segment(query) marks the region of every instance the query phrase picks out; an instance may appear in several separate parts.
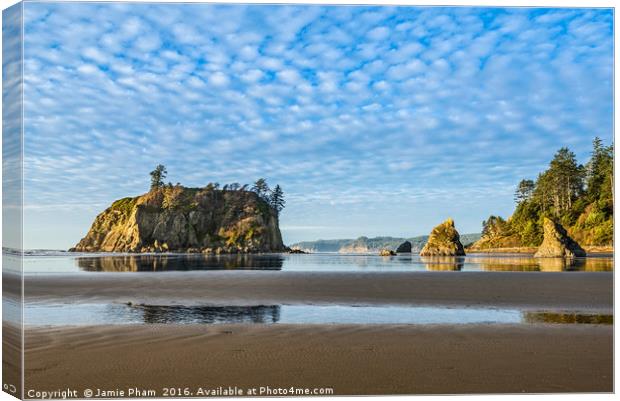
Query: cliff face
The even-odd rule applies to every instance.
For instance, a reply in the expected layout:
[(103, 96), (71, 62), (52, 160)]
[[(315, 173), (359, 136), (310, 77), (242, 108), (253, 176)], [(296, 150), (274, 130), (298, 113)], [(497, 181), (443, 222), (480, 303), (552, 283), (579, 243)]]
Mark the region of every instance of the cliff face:
[(534, 257), (565, 257), (586, 256), (586, 252), (571, 238), (563, 227), (555, 222), (548, 218), (544, 218), (543, 226), (544, 228), (544, 239)]
[(226, 191), (207, 188), (186, 188), (178, 185), (154, 189), (139, 197), (118, 199), (108, 208), (97, 216), (88, 233), (71, 251), (88, 252), (202, 252), (209, 253), (276, 252), (285, 250), (280, 233), (277, 214), (270, 205), (253, 192), (245, 191)]
[(420, 253), (420, 256), (461, 256), (465, 255), (464, 248), (460, 241), (460, 237), (458, 232), (455, 228), (454, 222), (451, 218), (447, 220), (434, 228), (433, 229), (426, 244)]

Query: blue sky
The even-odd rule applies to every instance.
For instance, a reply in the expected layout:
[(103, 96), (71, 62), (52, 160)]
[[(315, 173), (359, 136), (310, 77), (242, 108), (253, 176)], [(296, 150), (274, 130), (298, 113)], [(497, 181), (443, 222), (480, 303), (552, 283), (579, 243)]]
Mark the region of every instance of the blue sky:
[(198, 187), (212, 181), (250, 183), (261, 177), (284, 188), (288, 202), (280, 221), (285, 241), (382, 235), (411, 236), (424, 234), (446, 217), (453, 217), (460, 232), (479, 232), (480, 222), (490, 214), (510, 215), (513, 208), (512, 192), (520, 178), (535, 178), (560, 146), (569, 146), (584, 163), (596, 134), (609, 143), (612, 137), (613, 13), (608, 9), (519, 9), (378, 7), (85, 3), (25, 3), (25, 211), (26, 248), (66, 248), (76, 243), (86, 232), (96, 214), (116, 199), (148, 190), (148, 173), (158, 162), (167, 165), (170, 181)]

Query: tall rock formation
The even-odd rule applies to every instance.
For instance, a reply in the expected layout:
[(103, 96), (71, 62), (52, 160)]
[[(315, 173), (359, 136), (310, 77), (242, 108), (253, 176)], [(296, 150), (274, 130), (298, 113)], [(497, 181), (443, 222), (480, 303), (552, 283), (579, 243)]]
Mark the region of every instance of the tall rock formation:
[(453, 219), (449, 218), (444, 222), (434, 228), (433, 229), (426, 244), (420, 253), (421, 256), (461, 256), (465, 255), (464, 249), (461, 243), (459, 234), (455, 228)]
[(535, 257), (573, 257), (586, 256), (585, 250), (575, 241), (570, 237), (566, 231), (560, 224), (556, 223), (550, 219), (545, 217), (543, 221), (544, 237), (543, 241), (534, 256)]
[(209, 187), (203, 188), (188, 188), (179, 185), (156, 188), (141, 196), (124, 198), (116, 201), (96, 218), (87, 234), (71, 251), (86, 252), (167, 252), (243, 253), (258, 252), (276, 252), (285, 250), (279, 229), (277, 212), (263, 199), (253, 192), (242, 190), (220, 190)]

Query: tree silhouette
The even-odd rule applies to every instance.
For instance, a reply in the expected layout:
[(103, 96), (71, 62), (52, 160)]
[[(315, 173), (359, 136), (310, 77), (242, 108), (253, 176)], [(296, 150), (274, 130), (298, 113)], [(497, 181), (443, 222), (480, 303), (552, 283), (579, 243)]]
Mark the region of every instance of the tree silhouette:
[(164, 185), (164, 181), (163, 181), (167, 174), (167, 171), (165, 166), (161, 164), (158, 164), (154, 170), (150, 172), (151, 180), (151, 189), (159, 188), (163, 186)]
[(279, 216), (280, 211), (285, 207), (285, 203), (284, 196), (282, 188), (278, 185), (276, 185), (276, 186), (272, 192), (269, 200), (272, 207), (276, 212)]
[(252, 188), (252, 191), (256, 193), (261, 198), (265, 199), (267, 198), (270, 191), (269, 187), (266, 180), (263, 178), (259, 178), (254, 184)]

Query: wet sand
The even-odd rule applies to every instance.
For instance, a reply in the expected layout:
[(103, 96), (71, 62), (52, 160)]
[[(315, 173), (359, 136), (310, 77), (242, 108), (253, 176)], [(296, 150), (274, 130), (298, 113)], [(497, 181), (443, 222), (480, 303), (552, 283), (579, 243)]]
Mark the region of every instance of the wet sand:
[[(613, 392), (613, 325), (571, 324), (389, 325), (313, 325), (309, 324), (199, 325), (161, 325), (155, 324), (75, 327), (27, 327), (25, 341), (26, 390), (91, 389), (126, 390), (130, 387), (155, 390), (162, 397), (162, 387), (188, 388), (193, 392), (199, 387), (211, 388), (237, 386), (245, 391), (251, 387), (332, 387), (336, 395), (361, 394), (423, 394), (555, 392)], [(27, 276), (25, 286), (26, 301), (71, 303), (114, 302), (131, 302), (155, 305), (368, 304), (505, 307), (510, 306), (525, 310), (555, 310), (612, 313), (613, 274), (609, 272), (530, 273), (526, 272), (433, 272), (343, 273), (213, 271), (151, 274), (147, 273), (64, 274)]]
[(611, 272), (580, 272), (558, 273), (532, 272), (441, 272), (337, 273), (246, 271), (213, 271), (207, 272), (159, 273), (119, 273), (27, 276), (25, 282), (26, 301), (95, 303), (128, 302), (155, 305), (212, 305), (216, 306), (290, 304), (387, 304), (418, 305), (515, 307), (525, 309), (561, 309), (610, 312), (613, 301), (613, 276)]
[(358, 394), (515, 393), (528, 392), (611, 392), (613, 374), (613, 326), (572, 325), (464, 325), (460, 326), (372, 325), (252, 325), (178, 326), (144, 325), (140, 326), (94, 326), (83, 328), (29, 328), (26, 333), (26, 390), (52, 390), (66, 387), (81, 391), (86, 388), (125, 389), (132, 387), (155, 390), (161, 396), (163, 387), (188, 387), (193, 391), (199, 387), (237, 386), (243, 389), (254, 387), (332, 387), (335, 395)]

